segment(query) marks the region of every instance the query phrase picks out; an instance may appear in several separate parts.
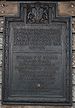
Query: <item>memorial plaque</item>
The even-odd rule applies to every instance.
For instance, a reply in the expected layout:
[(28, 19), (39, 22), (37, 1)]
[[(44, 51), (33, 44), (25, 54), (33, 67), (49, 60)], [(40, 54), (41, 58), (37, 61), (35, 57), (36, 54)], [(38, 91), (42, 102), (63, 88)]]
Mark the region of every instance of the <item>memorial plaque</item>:
[(17, 17), (5, 17), (4, 39), (4, 51), (3, 72), (3, 78), (2, 103), (5, 104), (27, 104), (54, 105), (71, 105), (71, 25), (71, 18), (69, 17), (62, 17), (58, 16), (56, 11), (57, 9), (57, 3), (53, 2), (33, 2), (35, 1), (31, 2), (20, 3), (19, 16)]

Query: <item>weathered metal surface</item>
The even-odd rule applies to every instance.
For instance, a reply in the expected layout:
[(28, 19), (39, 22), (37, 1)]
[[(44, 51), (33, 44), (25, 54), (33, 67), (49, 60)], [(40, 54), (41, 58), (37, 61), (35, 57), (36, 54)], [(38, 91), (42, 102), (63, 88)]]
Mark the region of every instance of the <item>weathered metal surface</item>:
[(12, 2), (0, 1), (0, 16), (9, 16), (12, 15), (10, 16), (18, 15), (18, 3), (16, 2)]
[(4, 65), (3, 74), (3, 104), (13, 104), (11, 103), (17, 104), (15, 103), (24, 104), (40, 104), (47, 105), (45, 104), (57, 105), (58, 103), (62, 105), (71, 105), (71, 72), (70, 74), (71, 64), (70, 62), (71, 58), (71, 37), (70, 32), (71, 34), (70, 27), (70, 18), (68, 17), (55, 17), (56, 7), (56, 3), (48, 3), (50, 2), (43, 3), (31, 2), (33, 3), (20, 4), (20, 17), (13, 17), (5, 18), (4, 43), (4, 62), (3, 67)]
[(59, 15), (70, 16), (75, 16), (75, 1), (67, 1), (65, 2), (58, 2), (58, 5)]

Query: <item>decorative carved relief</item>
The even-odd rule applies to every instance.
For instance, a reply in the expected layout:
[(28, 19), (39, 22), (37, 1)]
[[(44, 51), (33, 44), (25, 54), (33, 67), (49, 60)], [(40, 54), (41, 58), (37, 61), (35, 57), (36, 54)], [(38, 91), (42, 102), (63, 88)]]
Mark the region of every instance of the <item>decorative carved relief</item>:
[(48, 7), (49, 9), (48, 4), (46, 5), (47, 4), (28, 4), (27, 7), (27, 23), (48, 23), (49, 12)]

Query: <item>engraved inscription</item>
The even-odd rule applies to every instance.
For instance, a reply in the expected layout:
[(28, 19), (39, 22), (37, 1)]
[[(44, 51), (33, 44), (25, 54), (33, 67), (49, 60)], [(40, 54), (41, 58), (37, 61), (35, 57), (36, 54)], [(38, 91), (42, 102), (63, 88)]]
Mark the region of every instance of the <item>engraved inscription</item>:
[(37, 48), (41, 49), (45, 49), (46, 46), (57, 46), (61, 45), (61, 29), (60, 31), (59, 27), (54, 29), (53, 28), (49, 29), (21, 29), (23, 28), (18, 29), (14, 29), (14, 45), (17, 45), (24, 46), (22, 45), (29, 46), (30, 49), (34, 49)]
[(36, 4), (27, 4), (27, 9), (26, 7), (27, 11), (26, 23), (30, 23), (34, 24), (34, 23), (38, 24), (39, 22), (39, 24), (42, 23), (48, 23), (49, 21), (49, 8), (48, 4), (46, 5), (47, 4), (42, 4), (36, 3), (38, 4), (34, 3)]
[[(27, 95), (31, 94), (29, 93), (35, 94), (36, 94), (36, 95), (40, 93), (42, 94), (42, 92), (46, 94), (52, 92), (50, 93), (55, 93), (53, 92), (57, 89), (54, 89), (54, 91), (51, 91), (51, 89), (56, 87), (57, 88), (58, 88), (56, 92), (58, 93), (59, 89), (60, 87), (61, 89), (61, 85), (59, 83), (60, 79), (59, 76), (61, 75), (56, 75), (61, 73), (58, 73), (62, 70), (60, 69), (61, 65), (61, 57), (60, 53), (58, 57), (57, 53), (55, 56), (55, 54), (39, 53), (38, 54), (30, 53), (32, 54), (28, 53), (24, 53), (22, 54), (21, 52), (21, 56), (19, 53), (18, 55), (14, 57), (15, 61), (14, 65), (13, 63), (14, 69), (13, 67), (14, 71), (14, 75), (15, 74), (13, 78), (13, 81), (16, 81), (12, 84), (15, 84), (12, 86), (13, 90), (16, 90), (20, 92), (20, 91)], [(57, 87), (57, 84), (59, 84), (59, 87)], [(40, 85), (40, 87), (36, 86), (39, 85)], [(16, 76), (18, 77), (15, 77)], [(22, 85), (19, 85), (20, 84)]]

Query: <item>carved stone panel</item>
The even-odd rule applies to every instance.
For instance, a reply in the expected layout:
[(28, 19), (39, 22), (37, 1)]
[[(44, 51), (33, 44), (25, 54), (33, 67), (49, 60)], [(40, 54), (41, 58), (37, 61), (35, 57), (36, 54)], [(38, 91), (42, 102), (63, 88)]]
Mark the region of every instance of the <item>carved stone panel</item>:
[(64, 105), (71, 105), (71, 43), (70, 18), (68, 17), (60, 17), (56, 16), (56, 12), (57, 4), (52, 2), (28, 2), (20, 4), (20, 8), (19, 17), (6, 17), (5, 19), (4, 40), (4, 52), (3, 73), (3, 82), (2, 103), (5, 104), (26, 104), (55, 105), (59, 105), (57, 104)]
[(39, 5), (39, 3), (37, 4), (30, 4), (32, 5), (28, 4), (27, 7), (27, 19), (26, 17), (27, 21), (26, 19), (27, 23), (37, 23), (35, 24), (40, 23), (48, 23), (49, 15), (49, 5), (47, 4), (48, 5), (45, 4), (41, 5), (43, 4)]

